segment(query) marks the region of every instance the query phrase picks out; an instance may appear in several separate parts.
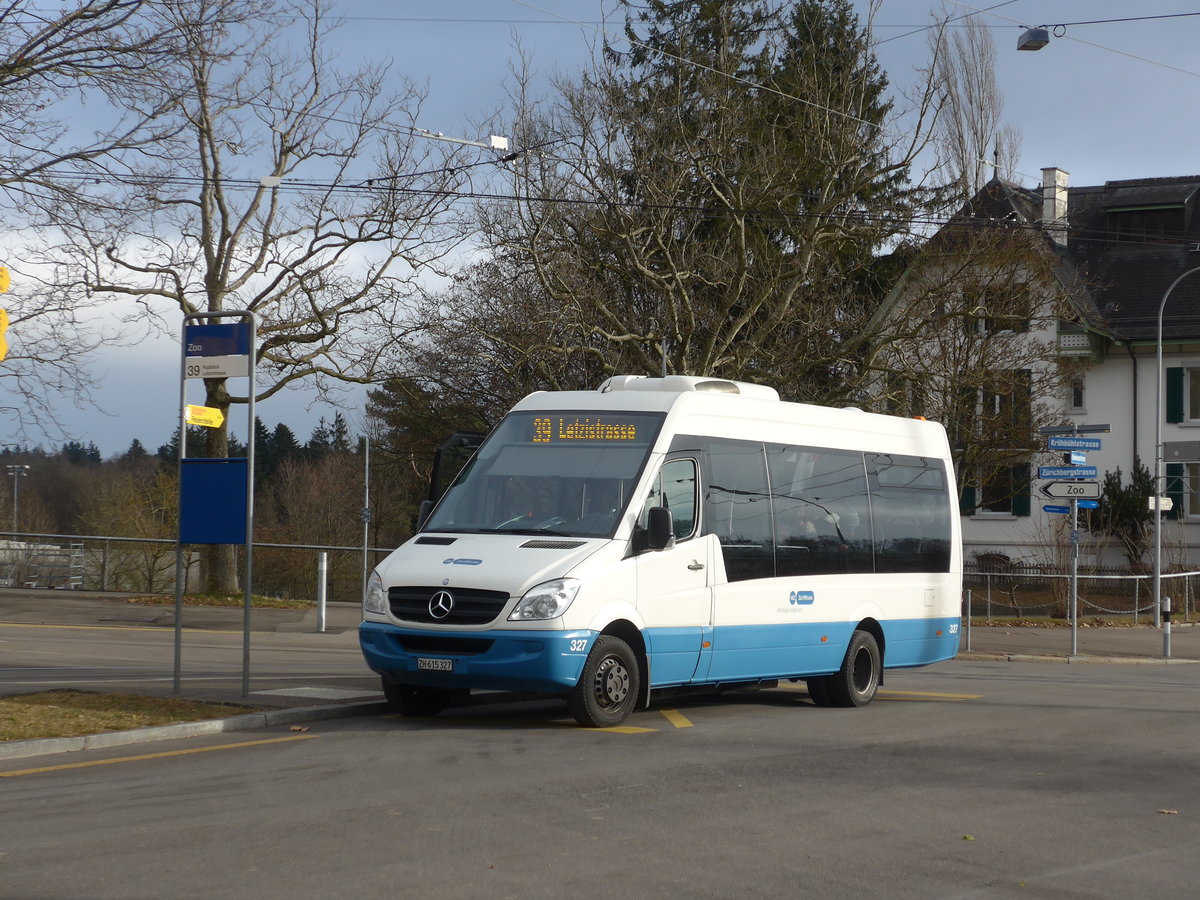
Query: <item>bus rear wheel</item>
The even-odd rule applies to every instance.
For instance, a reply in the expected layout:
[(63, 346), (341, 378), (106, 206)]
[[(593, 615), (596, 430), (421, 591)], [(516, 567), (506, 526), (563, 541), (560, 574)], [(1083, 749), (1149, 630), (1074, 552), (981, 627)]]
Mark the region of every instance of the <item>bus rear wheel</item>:
[(612, 635), (601, 635), (596, 640), (586, 661), (578, 683), (567, 695), (569, 709), (578, 723), (586, 727), (613, 727), (624, 721), (634, 709), (640, 690), (640, 672), (635, 654), (626, 642)]
[(382, 677), (382, 687), (387, 705), (393, 710), (407, 717), (430, 717), (438, 715), (451, 701), (453, 697), (452, 691), (398, 683)]
[(857, 629), (853, 634), (840, 670), (827, 678), (832, 705), (840, 707), (861, 707), (870, 703), (878, 690), (882, 668), (882, 658), (877, 641), (871, 633)]

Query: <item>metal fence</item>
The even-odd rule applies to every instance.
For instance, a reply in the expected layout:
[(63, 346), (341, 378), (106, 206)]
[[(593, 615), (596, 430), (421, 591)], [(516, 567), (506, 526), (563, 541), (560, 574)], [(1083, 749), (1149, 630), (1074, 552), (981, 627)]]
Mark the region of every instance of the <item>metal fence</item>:
[[(970, 615), (990, 621), (994, 618), (1024, 618), (1043, 617), (1067, 619), (1070, 600), (1070, 575), (1044, 566), (1014, 563), (999, 570), (968, 567), (964, 575), (964, 592), (969, 592)], [(1153, 574), (1108, 571), (1079, 573), (1077, 583), (1078, 616), (1082, 619), (1126, 619), (1135, 623), (1153, 619)], [(1190, 622), (1197, 617), (1196, 591), (1200, 586), (1200, 571), (1162, 574), (1162, 596), (1172, 598), (1173, 618), (1177, 621)]]
[[(175, 540), (86, 535), (16, 534), (0, 532), (0, 586), (161, 594), (175, 593)], [(963, 590), (969, 598), (971, 616), (979, 618), (1068, 618), (1070, 575), (1049, 567), (1005, 561), (966, 566)], [(364, 547), (254, 543), (254, 593), (300, 600), (316, 600), (318, 556), (323, 551), (328, 559), (328, 600), (358, 602), (361, 598), (364, 564)], [(1153, 576), (1110, 570), (1079, 573), (1077, 585), (1079, 618), (1122, 618), (1135, 622), (1153, 619)], [(1175, 621), (1200, 619), (1196, 598), (1200, 583), (1200, 571), (1163, 574), (1162, 593), (1172, 598)], [(190, 549), (185, 559), (186, 590), (198, 590), (198, 556)], [(366, 567), (371, 568), (392, 548), (366, 548)]]
[[(176, 541), (169, 539), (133, 538), (113, 536), (0, 533), (0, 586), (70, 590), (91, 590), (154, 594), (175, 593)], [(364, 547), (254, 543), (253, 593), (299, 600), (316, 600), (318, 555), (327, 554), (328, 600), (360, 602), (364, 569)], [(188, 591), (198, 590), (198, 555), (189, 547), (185, 557), (185, 584)], [(366, 565), (368, 570), (393, 548), (366, 548)]]

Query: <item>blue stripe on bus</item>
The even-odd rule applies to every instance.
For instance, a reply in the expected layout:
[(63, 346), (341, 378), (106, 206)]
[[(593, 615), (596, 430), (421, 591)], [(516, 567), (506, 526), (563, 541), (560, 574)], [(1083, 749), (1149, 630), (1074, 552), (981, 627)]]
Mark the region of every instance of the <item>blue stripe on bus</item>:
[[(719, 626), (711, 631), (710, 648), (700, 648), (701, 628), (647, 629), (645, 633), (650, 661), (652, 687), (689, 683), (705, 683), (828, 674), (839, 669), (855, 626), (852, 622), (803, 623), (736, 626)], [(958, 617), (953, 618), (893, 620), (881, 623), (884, 633), (884, 663), (887, 668), (913, 667), (952, 658), (958, 651)]]
[[(819, 622), (744, 626), (651, 628), (644, 632), (650, 664), (651, 687), (810, 676), (832, 673), (840, 668), (855, 622)], [(430, 632), (365, 621), (360, 627), (360, 642), (369, 667), (402, 682), (435, 686), (558, 693), (575, 685), (596, 633), (584, 630), (568, 632), (494, 630), (469, 635), (485, 642), (489, 649), (476, 655), (448, 652), (407, 652), (400, 644), (405, 633), (428, 636)], [(917, 666), (951, 658), (958, 652), (958, 617), (898, 620), (881, 622), (885, 637), (884, 662), (887, 669)], [(417, 656), (454, 659), (451, 672), (417, 669)]]

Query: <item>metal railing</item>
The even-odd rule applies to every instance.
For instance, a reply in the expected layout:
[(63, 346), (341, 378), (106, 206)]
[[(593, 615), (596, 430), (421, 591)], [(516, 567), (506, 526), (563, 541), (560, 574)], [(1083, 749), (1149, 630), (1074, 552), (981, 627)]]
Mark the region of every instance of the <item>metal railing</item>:
[[(175, 558), (177, 542), (173, 539), (128, 537), (108, 535), (70, 535), (0, 532), (0, 586), (24, 588), (110, 591), (127, 593), (174, 594), (176, 573)], [(254, 542), (254, 593), (297, 600), (316, 600), (319, 590), (317, 575), (319, 553), (326, 553), (327, 597), (333, 601), (359, 602), (361, 598), (364, 557), (364, 547)], [(198, 556), (193, 546), (185, 553), (184, 582), (187, 591), (198, 590)], [(394, 548), (367, 547), (367, 565), (371, 567)]]
[[(1034, 565), (1013, 564), (998, 571), (968, 566), (964, 574), (964, 590), (970, 592), (970, 615), (990, 621), (994, 618), (1068, 618), (1070, 575)], [(1080, 618), (1126, 619), (1135, 624), (1153, 619), (1153, 574), (1135, 574), (1113, 571), (1078, 575), (1078, 614)], [(1175, 621), (1190, 622), (1197, 617), (1196, 592), (1200, 584), (1200, 571), (1162, 574), (1163, 595), (1172, 597)]]

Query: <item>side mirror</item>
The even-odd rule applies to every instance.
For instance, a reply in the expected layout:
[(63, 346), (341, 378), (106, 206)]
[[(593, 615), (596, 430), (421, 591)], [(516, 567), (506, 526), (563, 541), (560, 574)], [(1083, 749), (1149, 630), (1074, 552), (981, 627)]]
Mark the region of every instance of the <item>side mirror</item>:
[(648, 510), (647, 539), (647, 548), (656, 551), (666, 549), (673, 545), (675, 540), (673, 529), (673, 518), (670, 510), (664, 507), (653, 507)]
[(426, 499), (420, 503), (415, 530), (420, 531), (429, 517), (435, 505), (434, 501)]

